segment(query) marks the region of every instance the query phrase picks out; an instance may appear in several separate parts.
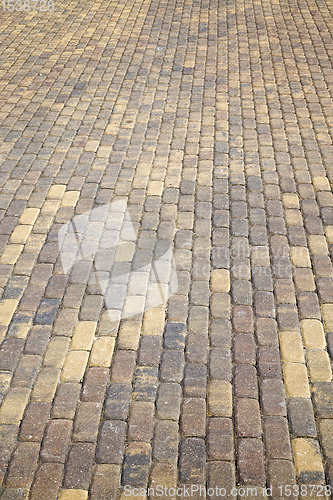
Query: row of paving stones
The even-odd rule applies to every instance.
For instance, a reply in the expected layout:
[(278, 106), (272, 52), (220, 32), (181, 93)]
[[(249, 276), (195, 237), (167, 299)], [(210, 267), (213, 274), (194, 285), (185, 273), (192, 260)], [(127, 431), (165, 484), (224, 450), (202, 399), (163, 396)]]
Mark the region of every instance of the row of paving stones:
[[(1, 71), (6, 101), (1, 109), (2, 129), (1, 259), (1, 390), (4, 399), (0, 411), (3, 500), (22, 498), (76, 500), (131, 497), (133, 487), (195, 485), (193, 496), (205, 496), (200, 487), (223, 488), (229, 494), (236, 485), (251, 487), (273, 486), (274, 497), (287, 497), (286, 485), (299, 484), (301, 496), (321, 493), (319, 486), (331, 483), (333, 395), (331, 366), (333, 325), (332, 268), (333, 225), (331, 117), (331, 10), (328, 4), (275, 2), (177, 2), (144, 4), (133, 2), (68, 4), (57, 18), (36, 13), (25, 24), (25, 14), (5, 14), (6, 30), (13, 27)], [(88, 268), (77, 267), (66, 277), (58, 245), (58, 230), (75, 215), (126, 197), (131, 220), (139, 232), (136, 257), (159, 254), (159, 245), (173, 248), (179, 287), (166, 304), (137, 315), (134, 301), (126, 305), (129, 317), (110, 322), (101, 291)], [(122, 252), (119, 284), (127, 279), (131, 258)], [(42, 25), (48, 31), (39, 42), (37, 33)], [(11, 52), (19, 53), (13, 62)]]

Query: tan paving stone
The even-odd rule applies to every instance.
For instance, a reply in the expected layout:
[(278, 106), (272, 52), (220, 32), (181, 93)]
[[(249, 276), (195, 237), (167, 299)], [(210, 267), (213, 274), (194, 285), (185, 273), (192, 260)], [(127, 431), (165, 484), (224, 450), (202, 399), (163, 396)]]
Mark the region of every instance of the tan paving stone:
[(314, 382), (330, 382), (332, 379), (332, 373), (330, 361), (328, 354), (325, 350), (316, 349), (314, 350), (308, 350), (306, 354), (307, 364), (309, 375), (310, 380)]
[(110, 368), (113, 353), (115, 344), (115, 338), (111, 337), (103, 336), (98, 338), (94, 341), (93, 346), (91, 352), (89, 364), (91, 366), (96, 366)]
[(301, 329), (305, 348), (310, 349), (326, 349), (326, 344), (325, 335), (322, 323), (321, 321), (312, 319), (306, 319), (301, 321)]
[(74, 331), (70, 347), (71, 350), (85, 350), (90, 351), (94, 340), (94, 337), (97, 326), (97, 323), (93, 321), (81, 321), (76, 324)]
[(300, 482), (303, 483), (320, 484), (324, 478), (324, 472), (321, 457), (319, 446), (315, 440), (311, 439), (299, 438), (292, 441), (297, 476)]
[(18, 304), (18, 301), (14, 299), (7, 299), (0, 301), (0, 325), (3, 326), (7, 326), (9, 325), (11, 321)]
[(29, 399), (31, 390), (27, 388), (11, 388), (8, 392), (4, 399), (3, 403), (0, 409), (0, 424), (14, 424), (19, 425), (22, 419), (24, 411)]
[(87, 351), (70, 351), (67, 355), (61, 374), (61, 382), (80, 382), (82, 379), (88, 362), (89, 354)]
[(211, 275), (210, 286), (212, 294), (213, 293), (228, 293), (230, 290), (230, 278), (229, 271), (225, 269), (214, 269), (216, 270), (212, 270)]
[(288, 362), (283, 364), (283, 371), (284, 379), (286, 390), (286, 395), (289, 397), (310, 398), (310, 391), (307, 372), (305, 365), (300, 363), (292, 363)]
[(280, 340), (281, 359), (285, 362), (299, 363), (303, 363), (305, 362), (302, 339), (301, 335), (297, 332), (280, 332), (279, 336)]

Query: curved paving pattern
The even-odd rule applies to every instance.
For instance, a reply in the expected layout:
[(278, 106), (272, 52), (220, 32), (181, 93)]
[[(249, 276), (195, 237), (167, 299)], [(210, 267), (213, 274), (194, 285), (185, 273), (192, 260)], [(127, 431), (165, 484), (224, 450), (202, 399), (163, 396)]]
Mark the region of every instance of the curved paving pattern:
[[(331, 362), (333, 354), (333, 158), (332, 137), (333, 111), (333, 5), (327, 0), (172, 0), (54, 1), (55, 11), (1, 12), (0, 207), (0, 340), (0, 454), (1, 500), (103, 500), (145, 498), (165, 500), (184, 497), (221, 499), (257, 497), (310, 499), (328, 495), (333, 478), (333, 392)], [(79, 215), (85, 218), (87, 242), (75, 266), (65, 266), (62, 253), (83, 242), (81, 229), (69, 234), (65, 249), (59, 249), (58, 231)], [(102, 217), (103, 207), (125, 202), (129, 215), (125, 221)], [(177, 288), (169, 282), (171, 257), (162, 258), (170, 248), (177, 267)], [(151, 271), (157, 259), (164, 261), (158, 271)], [(106, 301), (107, 282), (114, 286)], [(130, 279), (135, 269), (140, 279)]]

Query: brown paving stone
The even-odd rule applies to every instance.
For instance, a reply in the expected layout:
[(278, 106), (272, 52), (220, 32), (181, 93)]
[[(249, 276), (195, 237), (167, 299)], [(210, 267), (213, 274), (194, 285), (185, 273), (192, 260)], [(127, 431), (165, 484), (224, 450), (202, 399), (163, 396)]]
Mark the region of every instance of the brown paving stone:
[(30, 495), (32, 500), (41, 500), (45, 498), (46, 491), (49, 499), (51, 500), (55, 500), (58, 498), (59, 490), (61, 486), (63, 471), (63, 465), (55, 463), (45, 463), (39, 465), (33, 482)]
[(250, 438), (239, 439), (237, 446), (238, 453), (237, 458), (237, 463), (239, 479), (240, 483), (249, 484), (263, 485), (265, 481), (264, 452), (261, 440)]
[(62, 420), (52, 420), (47, 427), (41, 451), (41, 460), (45, 462), (55, 462), (64, 463), (66, 458), (68, 446), (69, 445), (72, 429), (72, 421), (68, 420)]
[(24, 417), (21, 424), (20, 431), (20, 439), (24, 441), (34, 441), (41, 442), (43, 437), (44, 431), (49, 415), (51, 408), (51, 402), (30, 402), (26, 409)]

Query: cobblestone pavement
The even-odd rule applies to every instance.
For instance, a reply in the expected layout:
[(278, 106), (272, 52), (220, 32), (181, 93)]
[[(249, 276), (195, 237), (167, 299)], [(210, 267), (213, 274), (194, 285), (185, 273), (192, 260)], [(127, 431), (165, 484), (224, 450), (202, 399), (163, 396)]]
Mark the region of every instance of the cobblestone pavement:
[[(333, 3), (329, 0), (118, 0), (54, 1), (54, 11), (29, 11), (33, 5), (24, 0), (25, 12), (1, 12), (1, 74), (0, 319), (0, 418), (1, 500), (94, 500), (146, 498), (148, 485), (151, 499), (197, 498), (245, 498), (257, 487), (258, 498), (272, 493), (272, 498), (316, 498), (328, 494), (333, 478), (333, 392), (331, 362), (333, 354), (333, 157), (332, 138), (333, 112)], [(177, 265), (177, 283), (171, 283), (173, 262)], [(81, 247), (76, 263), (67, 256)]]

